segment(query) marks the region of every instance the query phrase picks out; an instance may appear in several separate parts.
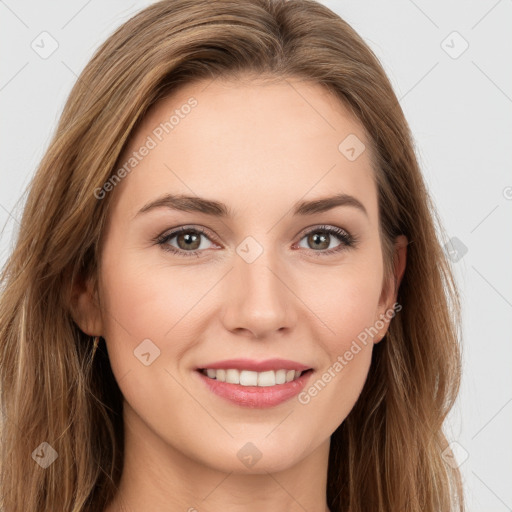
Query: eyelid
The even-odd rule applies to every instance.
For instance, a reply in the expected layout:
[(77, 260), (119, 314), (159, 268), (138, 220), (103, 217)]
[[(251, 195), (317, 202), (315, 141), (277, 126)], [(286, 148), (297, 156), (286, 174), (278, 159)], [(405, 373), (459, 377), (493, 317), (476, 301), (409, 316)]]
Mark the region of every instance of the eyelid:
[(350, 232), (343, 228), (339, 226), (327, 224), (313, 224), (308, 226), (300, 231), (295, 237), (295, 238), (299, 237), (303, 237), (311, 232), (324, 230), (330, 232), (334, 230), (338, 230), (344, 233), (348, 236), (351, 236)]
[(212, 239), (217, 239), (216, 235), (206, 227), (196, 224), (192, 224), (188, 225), (184, 225), (169, 229), (158, 237), (161, 238), (166, 237), (170, 235), (174, 235), (178, 234), (182, 232), (191, 231), (196, 231)]

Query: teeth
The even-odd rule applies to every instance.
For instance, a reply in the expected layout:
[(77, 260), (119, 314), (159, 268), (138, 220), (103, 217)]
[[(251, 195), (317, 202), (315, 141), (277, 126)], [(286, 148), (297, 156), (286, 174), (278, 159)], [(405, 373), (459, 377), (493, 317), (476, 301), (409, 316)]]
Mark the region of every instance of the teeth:
[(268, 386), (272, 386), (276, 385), (276, 372), (274, 371), (266, 371), (258, 374), (258, 386), (264, 387)]
[(278, 384), (284, 384), (286, 381), (286, 370), (279, 370), (275, 372), (275, 383)]
[(303, 372), (296, 370), (287, 370), (283, 369), (275, 371), (258, 372), (246, 370), (240, 371), (236, 369), (206, 369), (201, 372), (213, 379), (223, 382), (245, 386), (254, 386), (267, 387), (286, 383), (299, 378)]
[(240, 376), (239, 371), (235, 369), (230, 369), (226, 370), (225, 382), (235, 384), (239, 384)]
[[(239, 384), (245, 386), (257, 386), (258, 384), (258, 373), (253, 371), (244, 371), (246, 370), (239, 372), (240, 373)], [(234, 370), (237, 371), (239, 370)]]

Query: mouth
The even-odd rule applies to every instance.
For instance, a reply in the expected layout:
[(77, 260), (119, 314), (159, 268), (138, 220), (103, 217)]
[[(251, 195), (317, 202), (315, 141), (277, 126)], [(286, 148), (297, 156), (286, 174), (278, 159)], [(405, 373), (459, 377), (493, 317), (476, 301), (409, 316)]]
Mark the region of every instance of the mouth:
[(196, 370), (206, 377), (213, 380), (224, 383), (238, 385), (245, 387), (264, 387), (279, 386), (299, 380), (305, 374), (311, 373), (313, 369), (300, 370), (286, 369), (271, 370), (259, 372), (250, 370), (242, 370), (230, 368), (223, 369), (203, 368)]
[(258, 409), (266, 409), (274, 407), (290, 400), (301, 392), (307, 384), (314, 372), (312, 368), (300, 370), (286, 369), (260, 371), (228, 368), (198, 368), (195, 373), (206, 388), (213, 394), (238, 407)]

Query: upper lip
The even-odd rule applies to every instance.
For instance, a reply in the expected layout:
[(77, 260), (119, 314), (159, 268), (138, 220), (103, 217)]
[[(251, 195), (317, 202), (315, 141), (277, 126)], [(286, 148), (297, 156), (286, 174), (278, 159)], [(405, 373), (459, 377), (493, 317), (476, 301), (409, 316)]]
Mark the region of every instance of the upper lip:
[(311, 367), (291, 360), (276, 358), (259, 361), (248, 359), (231, 359), (208, 363), (198, 368), (199, 369), (230, 369), (247, 370), (259, 372), (269, 371), (271, 370), (276, 371), (282, 369), (304, 371), (312, 368)]

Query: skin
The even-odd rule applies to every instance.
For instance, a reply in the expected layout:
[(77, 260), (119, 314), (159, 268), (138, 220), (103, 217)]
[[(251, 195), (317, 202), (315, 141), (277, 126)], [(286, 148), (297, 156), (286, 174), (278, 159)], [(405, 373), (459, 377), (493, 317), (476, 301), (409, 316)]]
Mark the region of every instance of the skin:
[[(386, 334), (388, 322), (315, 397), (303, 405), (294, 398), (270, 409), (253, 409), (237, 406), (208, 391), (194, 371), (202, 363), (238, 357), (260, 360), (277, 357), (298, 361), (316, 369), (309, 382), (314, 383), (347, 350), (360, 333), (376, 323), (397, 301), (394, 279), (384, 279), (376, 189), (368, 148), (355, 161), (349, 161), (337, 148), (347, 134), (354, 134), (369, 148), (366, 132), (345, 106), (318, 85), (289, 79), (269, 84), (255, 78), (242, 81), (213, 80), (189, 84), (151, 108), (122, 157), (137, 151), (156, 127), (193, 96), (199, 103), (110, 193), (114, 194), (102, 245), (98, 289), (89, 280), (75, 287), (76, 320), (85, 333), (104, 336), (114, 374), (124, 395), (125, 464), (118, 495), (106, 512), (137, 511), (319, 511), (328, 510), (325, 497), (330, 436), (352, 410), (367, 377), (373, 346)], [(235, 212), (234, 218), (220, 219), (201, 213), (177, 211), (163, 207), (135, 216), (145, 204), (166, 192), (193, 195), (224, 202)], [(292, 216), (291, 209), (295, 201), (322, 198), (342, 191), (358, 198), (369, 215), (346, 205), (306, 217)], [(167, 243), (184, 251), (183, 257), (166, 251), (152, 239), (182, 225), (205, 227), (207, 235), (201, 235), (200, 257), (186, 255), (182, 234)], [(357, 246), (343, 248), (343, 242), (326, 232), (327, 244), (318, 248), (306, 235), (320, 225), (340, 227), (359, 239)], [(134, 356), (134, 349), (148, 337), (160, 349), (160, 356), (147, 367)], [(248, 235), (263, 247), (262, 255), (249, 264), (235, 250)], [(242, 464), (236, 453), (250, 441), (263, 456), (252, 468)], [(396, 239), (395, 274), (399, 285), (404, 271), (407, 240), (402, 236)], [(317, 256), (326, 248), (342, 247), (338, 253)]]

